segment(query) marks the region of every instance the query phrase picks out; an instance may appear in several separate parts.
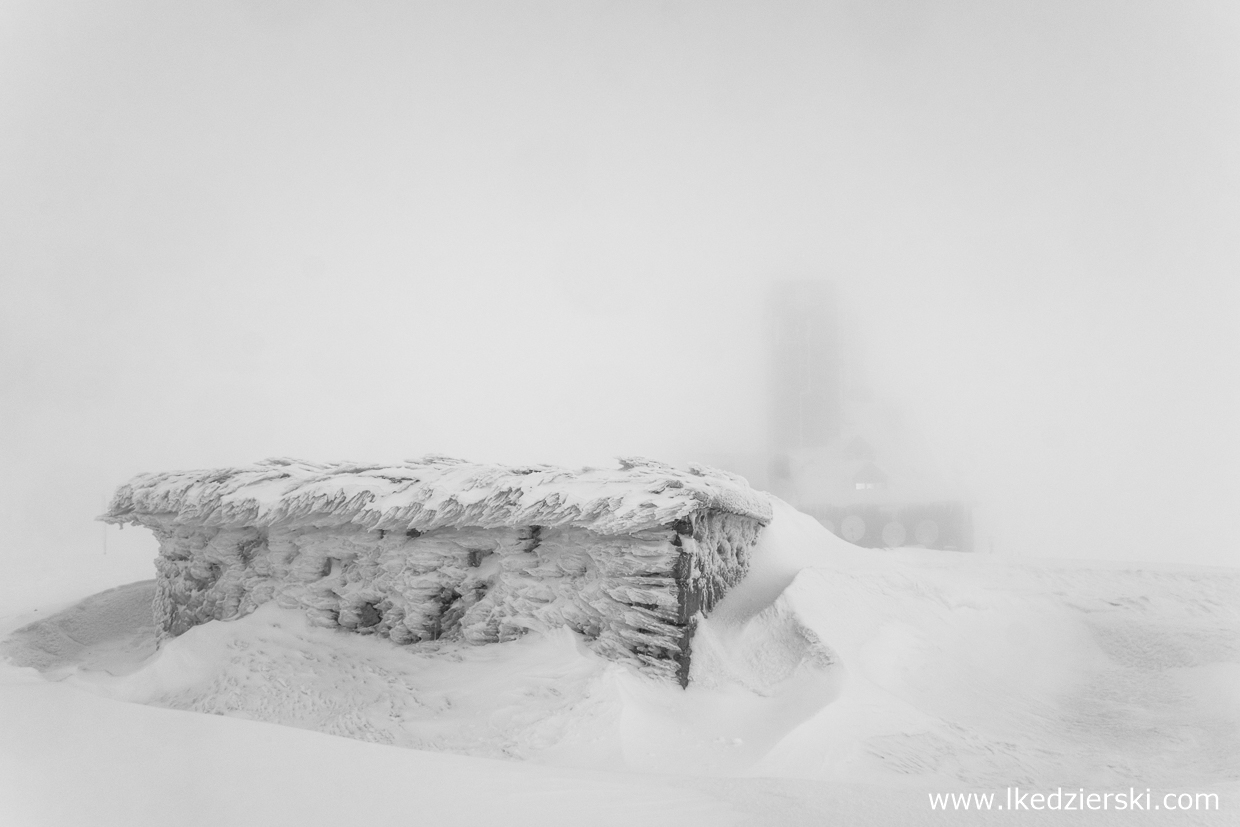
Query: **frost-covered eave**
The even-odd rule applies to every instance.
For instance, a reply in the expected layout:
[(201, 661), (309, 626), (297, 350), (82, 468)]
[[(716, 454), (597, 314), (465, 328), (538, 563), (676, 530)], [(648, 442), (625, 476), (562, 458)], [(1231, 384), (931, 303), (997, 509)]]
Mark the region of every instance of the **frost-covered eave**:
[(270, 460), (242, 468), (142, 474), (120, 488), (101, 520), (112, 524), (283, 527), (329, 527), (350, 525), (372, 530), (425, 532), (443, 528), (497, 528), (536, 525), (551, 527), (576, 526), (604, 535), (618, 535), (669, 525), (701, 510), (718, 510), (766, 523), (772, 518), (767, 496), (753, 490), (740, 477), (697, 465), (684, 470), (648, 460), (623, 459), (620, 469), (584, 469), (579, 471), (543, 466), (519, 468), (475, 464), (435, 457), (396, 465), (316, 464), (290, 460)]

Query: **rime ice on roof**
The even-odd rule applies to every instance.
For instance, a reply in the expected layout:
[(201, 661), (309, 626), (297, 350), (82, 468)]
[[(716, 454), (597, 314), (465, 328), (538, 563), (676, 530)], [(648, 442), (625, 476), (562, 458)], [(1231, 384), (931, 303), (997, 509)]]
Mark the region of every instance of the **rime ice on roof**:
[(622, 459), (620, 468), (571, 470), (547, 466), (509, 467), (430, 457), (397, 465), (319, 464), (280, 459), (241, 468), (140, 475), (117, 491), (104, 521), (145, 525), (160, 539), (156, 617), (165, 634), (176, 635), (201, 622), (239, 618), (268, 600), (301, 607), (316, 621), (411, 644), (453, 635), (475, 643), (508, 640), (530, 630), (567, 626), (581, 633), (598, 653), (687, 681), (689, 650), (696, 615), (707, 611), (747, 570), (749, 552), (772, 513), (768, 500), (737, 476), (696, 465), (684, 470), (650, 460)]
[(585, 469), (576, 471), (548, 466), (515, 467), (477, 464), (441, 457), (429, 457), (396, 465), (319, 464), (287, 459), (268, 460), (243, 468), (142, 474), (118, 490), (104, 519), (113, 523), (140, 523), (148, 516), (213, 526), (356, 526), (370, 530), (433, 530), (446, 527), (509, 528), (530, 525), (553, 527), (572, 525), (605, 535), (623, 534), (669, 524), (699, 509), (716, 510), (765, 522), (772, 516), (769, 503), (740, 477), (703, 466), (691, 466), (687, 472), (649, 459), (621, 459), (621, 469)]

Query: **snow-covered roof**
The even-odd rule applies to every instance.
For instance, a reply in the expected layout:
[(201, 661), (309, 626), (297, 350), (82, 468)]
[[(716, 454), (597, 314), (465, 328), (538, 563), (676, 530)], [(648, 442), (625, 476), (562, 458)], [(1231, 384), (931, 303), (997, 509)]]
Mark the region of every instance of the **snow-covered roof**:
[(101, 521), (140, 524), (154, 521), (217, 526), (327, 526), (356, 525), (373, 530), (427, 531), (449, 527), (579, 526), (606, 535), (623, 534), (674, 522), (698, 510), (715, 509), (768, 523), (772, 516), (770, 501), (739, 476), (705, 466), (691, 465), (685, 470), (646, 459), (622, 458), (618, 469), (568, 469), (543, 465), (520, 467), (480, 464), (433, 456), (398, 464), (314, 463), (288, 459), (269, 459), (246, 467), (141, 474), (119, 488)]

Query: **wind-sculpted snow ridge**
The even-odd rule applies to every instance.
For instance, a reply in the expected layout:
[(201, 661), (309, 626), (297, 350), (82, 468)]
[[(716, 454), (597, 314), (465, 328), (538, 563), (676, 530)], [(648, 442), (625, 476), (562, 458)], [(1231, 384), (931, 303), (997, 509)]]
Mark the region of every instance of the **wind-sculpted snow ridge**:
[[(97, 733), (98, 704), (80, 728), (65, 728), (49, 700), (85, 690), (105, 697), (244, 720), (259, 720), (388, 745), (556, 765), (642, 772), (641, 785), (689, 775), (730, 776), (713, 789), (752, 792), (756, 777), (776, 777), (780, 793), (844, 784), (871, 803), (918, 790), (1075, 790), (1181, 792), (1219, 792), (1223, 811), (1192, 813), (1192, 824), (1234, 824), (1229, 806), (1240, 789), (1240, 571), (1166, 565), (1023, 561), (922, 550), (879, 552), (849, 546), (809, 517), (776, 500), (775, 516), (753, 549), (747, 573), (697, 626), (689, 687), (649, 679), (601, 654), (587, 634), (563, 625), (485, 646), (472, 645), (461, 633), (398, 647), (380, 637), (326, 628), (305, 611), (270, 600), (236, 622), (200, 624), (155, 649), (155, 629), (135, 611), (149, 582), (112, 590), (16, 631), (2, 652), (16, 665), (35, 667), (48, 681), (43, 696), (58, 733)], [(751, 823), (922, 823), (907, 814), (932, 813), (922, 791), (905, 811), (864, 818), (834, 818), (840, 799), (823, 800), (812, 822), (757, 813)], [(9, 686), (9, 710), (35, 709), (32, 673)], [(25, 762), (68, 740), (43, 734), (12, 750)], [(520, 603), (538, 582), (553, 582), (535, 566), (507, 599)], [(167, 724), (102, 731), (120, 739), (144, 731), (166, 738)], [(237, 756), (235, 741), (219, 749), (203, 766), (223, 765)], [(1131, 814), (1089, 813), (1090, 823), (1132, 822)], [(10, 711), (3, 743), (25, 715)], [(390, 751), (377, 750), (376, 766), (401, 760)], [(291, 736), (264, 730), (263, 743)], [(144, 749), (165, 754), (167, 742)]]
[(772, 517), (770, 502), (737, 475), (700, 465), (688, 465), (688, 471), (645, 458), (622, 458), (620, 469), (566, 469), (543, 465), (519, 467), (470, 463), (445, 457), (430, 456), (400, 464), (314, 463), (290, 459), (268, 459), (248, 467), (141, 474), (118, 489), (103, 520), (115, 524), (142, 524), (151, 516), (204, 526), (316, 528), (350, 525), (370, 530), (427, 532), (446, 527), (504, 528), (577, 526), (602, 535), (626, 534), (670, 524), (698, 510), (717, 510), (767, 523)]
[(271, 460), (245, 468), (140, 475), (118, 491), (103, 521), (148, 526), (161, 542), (154, 613), (162, 636), (177, 636), (201, 622), (240, 619), (268, 601), (303, 610), (314, 624), (382, 636), (403, 645), (449, 638), (475, 644), (509, 641), (526, 633), (565, 627), (582, 634), (596, 653), (687, 684), (691, 641), (697, 623), (747, 571), (750, 550), (772, 513), (769, 502), (737, 476), (694, 465), (686, 472), (651, 460), (623, 460), (621, 469), (573, 471), (546, 466), (513, 468), (433, 457), (392, 467)]

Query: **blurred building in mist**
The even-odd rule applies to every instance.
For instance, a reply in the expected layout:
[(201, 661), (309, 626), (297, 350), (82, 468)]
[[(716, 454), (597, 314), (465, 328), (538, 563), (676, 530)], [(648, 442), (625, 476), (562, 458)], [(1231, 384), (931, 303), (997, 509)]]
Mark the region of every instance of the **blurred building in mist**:
[(958, 490), (940, 472), (938, 463), (897, 409), (874, 398), (862, 378), (854, 344), (842, 332), (840, 311), (831, 285), (812, 281), (785, 281), (772, 285), (766, 311), (769, 348), (766, 395), (769, 405), (766, 451), (720, 458), (720, 463), (748, 477), (753, 485), (766, 489), (822, 522), (832, 532), (857, 545), (868, 547), (920, 546), (930, 548), (969, 551), (973, 549), (972, 511)]
[[(810, 282), (783, 282), (775, 284), (768, 299), (767, 338), (770, 349), (767, 391), (770, 450), (778, 462), (784, 462), (795, 453), (828, 445), (840, 437), (843, 381), (838, 319), (834, 295), (827, 285)], [(787, 476), (787, 467), (776, 467), (771, 471), (781, 477)]]

